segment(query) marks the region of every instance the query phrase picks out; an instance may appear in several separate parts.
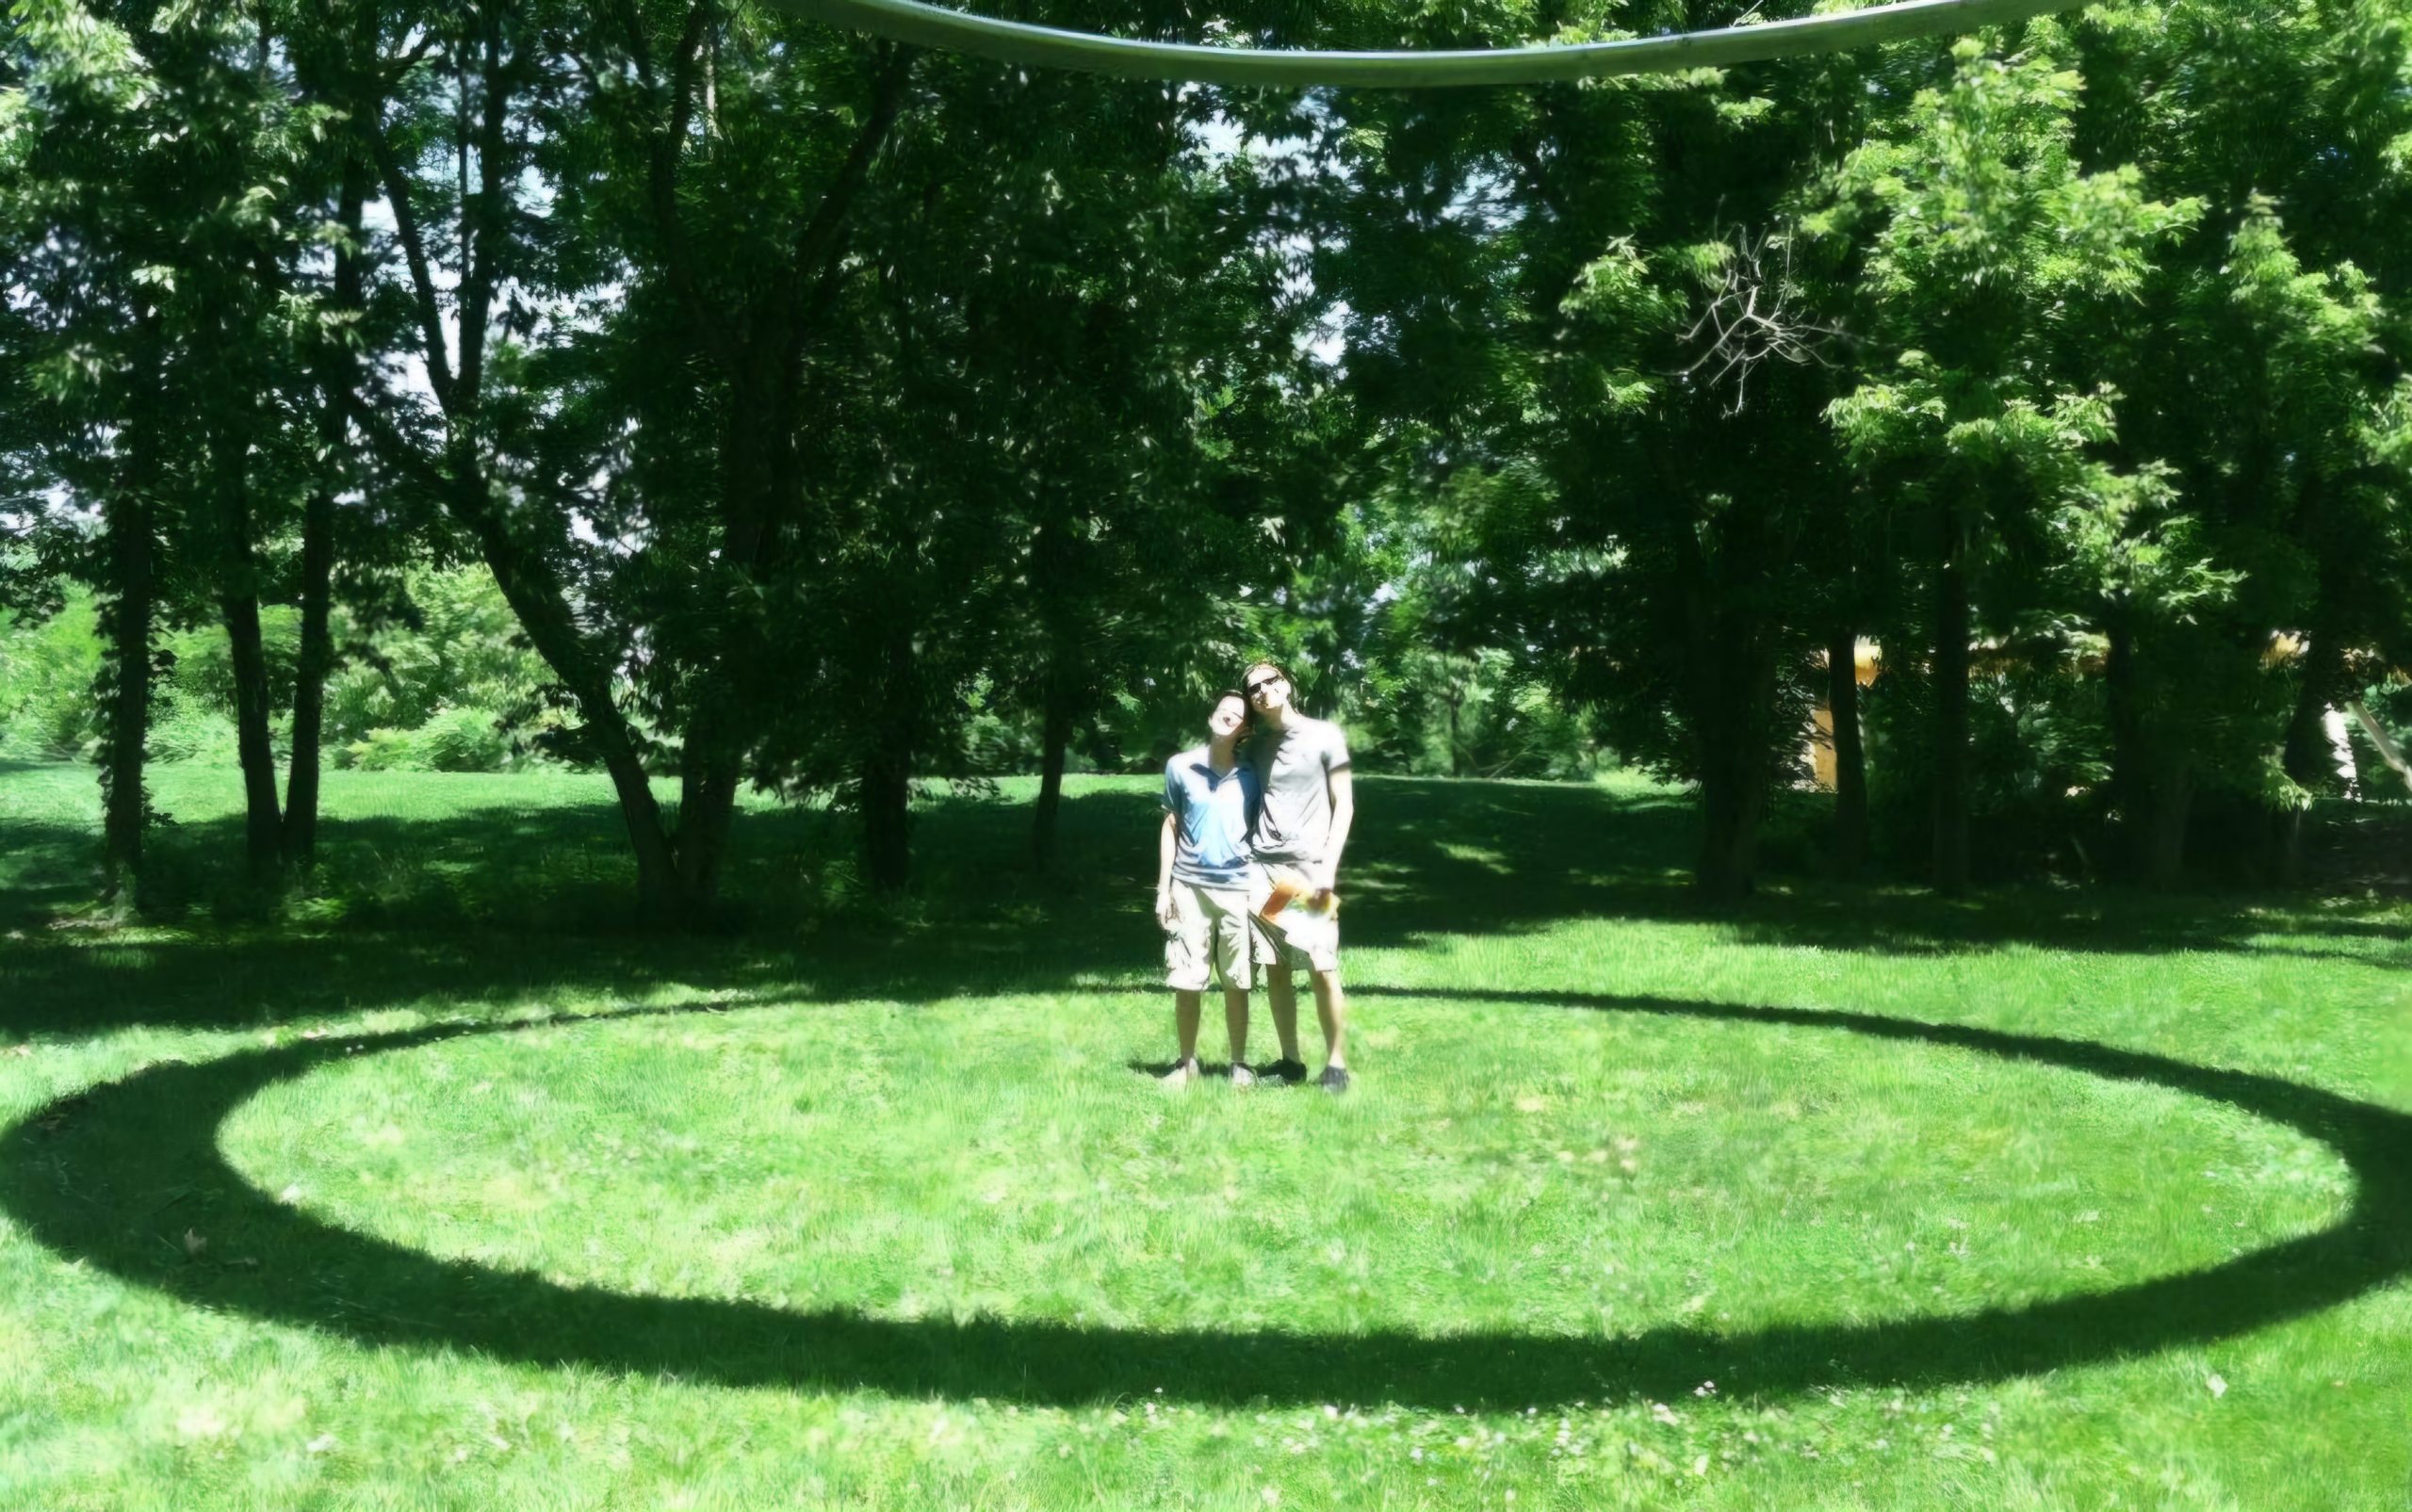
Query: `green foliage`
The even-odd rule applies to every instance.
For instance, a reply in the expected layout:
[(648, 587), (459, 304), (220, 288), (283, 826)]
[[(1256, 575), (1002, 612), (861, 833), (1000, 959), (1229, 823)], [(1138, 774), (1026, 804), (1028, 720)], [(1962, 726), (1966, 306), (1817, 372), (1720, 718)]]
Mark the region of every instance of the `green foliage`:
[(345, 765), (369, 772), (496, 772), (510, 770), (516, 762), (502, 717), (487, 708), (441, 707), (417, 727), (409, 729), (375, 728), (345, 747)]
[[(227, 722), (231, 731), (237, 702), (236, 675), (227, 635), (222, 626), (204, 623), (163, 636), (164, 658), (173, 669), (162, 695), (171, 707), (211, 713)], [(268, 670), (271, 715), (289, 715), (300, 637), (300, 614), (291, 605), (263, 605), (260, 615), (262, 647)]]
[[(2097, 639), (2067, 646), (2040, 642), (2007, 646), (1986, 658), (1971, 678), (1968, 728), (1969, 759), (1976, 779), (1967, 803), (1978, 876), (1995, 882), (2043, 872), (2075, 880), (2096, 880), (2107, 860), (2103, 787), (2110, 774), (2110, 738), (2100, 668), (2101, 647)], [(1862, 715), (1868, 752), (1871, 854), (1899, 875), (1921, 874), (1931, 840), (1933, 683), (1914, 668), (1889, 668), (1866, 692)]]
[[(330, 681), (323, 740), (346, 763), (375, 770), (497, 772), (521, 765), (569, 725), (545, 700), (546, 671), (521, 641), (515, 620), (483, 567), (416, 571), (370, 629), (347, 615), (351, 656)], [(0, 633), (0, 729), (6, 730), (6, 756), (61, 760), (89, 755), (97, 732), (92, 686), (103, 658), (93, 598), (88, 591), (71, 588), (58, 613), (41, 618), (17, 616)], [(235, 686), (225, 634), (215, 626), (171, 631), (162, 638), (160, 684), (149, 746), (153, 759), (169, 762), (231, 762), (236, 753)], [(262, 613), (263, 641), (274, 690), (289, 693), (299, 639), (298, 611), (271, 604)], [(289, 738), (289, 706), (277, 704), (274, 735), (281, 748)]]
[[(1142, 768), (1193, 737), (1198, 701), (1252, 654), (1292, 664), (1303, 707), (1347, 722), (1371, 767), (1416, 773), (1580, 775), (1609, 747), (1700, 791), (1703, 884), (1747, 890), (1759, 819), (1785, 784), (1834, 639), (1873, 636), (1890, 668), (1868, 713), (1879, 821), (1901, 845), (1932, 805), (1966, 804), (2000, 863), (2138, 830), (2174, 877), (2196, 797), (2285, 817), (2317, 790), (2304, 733), (2379, 666), (2412, 664), (2412, 388), (2404, 342), (2412, 127), (2403, 0), (2272, 0), (2103, 6), (1958, 41), (1553, 89), (1293, 98), (1036, 73), (868, 42), (759, 4), (100, 6), (29, 0), (10, 13), (0, 106), (0, 603), (34, 614), (81, 582), (86, 609), (11, 630), (0, 672), (10, 750), (111, 753), (73, 683), (140, 691), (73, 627), (147, 625), (162, 669), (147, 747), (163, 759), (224, 761), (239, 716), (255, 808), (276, 820), (273, 754), (325, 691), (321, 744), (367, 768), (493, 771), (546, 754), (610, 767), (650, 898), (707, 914), (738, 792), (749, 785), (857, 809), (873, 888), (899, 883), (915, 782), (1046, 767)], [(1751, 20), (1746, 8), (1500, 5), (1100, 9), (1081, 0), (1059, 18), (1153, 32), (1466, 46)]]
[(0, 612), (0, 758), (58, 760), (83, 756), (99, 735), (91, 691), (102, 662), (95, 607), (89, 592), (70, 591), (58, 610), (46, 616)]
[[(352, 623), (339, 638), (350, 647), (346, 660), (328, 683), (325, 740), (334, 747), (422, 730), (446, 710), (481, 710), (511, 742), (526, 745), (564, 725), (545, 699), (551, 675), (527, 643), (491, 573), (481, 565), (420, 570), (408, 575), (396, 600), (369, 626)], [(494, 765), (432, 768), (432, 770), (499, 770)]]

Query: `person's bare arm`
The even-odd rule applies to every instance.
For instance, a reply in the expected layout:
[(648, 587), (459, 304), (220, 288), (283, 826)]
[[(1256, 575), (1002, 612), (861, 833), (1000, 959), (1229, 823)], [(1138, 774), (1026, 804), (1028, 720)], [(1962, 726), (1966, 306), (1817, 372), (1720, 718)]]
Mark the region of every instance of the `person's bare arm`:
[(1325, 857), (1319, 873), (1314, 879), (1319, 896), (1334, 890), (1338, 870), (1353, 821), (1354, 811), (1352, 773), (1350, 768), (1343, 767), (1327, 773), (1328, 790), (1331, 805), (1331, 824)]
[(1176, 817), (1168, 811), (1165, 816), (1160, 831), (1159, 861), (1155, 911), (1160, 923), (1169, 930), (1173, 920), (1171, 886), (1173, 867), (1177, 851)]

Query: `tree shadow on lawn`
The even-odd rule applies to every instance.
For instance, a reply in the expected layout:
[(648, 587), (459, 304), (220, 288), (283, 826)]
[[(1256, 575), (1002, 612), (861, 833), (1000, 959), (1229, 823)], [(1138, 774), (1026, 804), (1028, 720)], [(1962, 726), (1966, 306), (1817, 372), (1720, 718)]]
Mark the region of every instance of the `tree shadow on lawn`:
[[(918, 831), (921, 882), (901, 904), (867, 905), (847, 891), (852, 832), (844, 816), (794, 808), (744, 812), (728, 889), (749, 912), (718, 935), (647, 930), (629, 913), (632, 884), (617, 811), (607, 804), (476, 808), (430, 819), (331, 818), (323, 842), (322, 898), (301, 905), (305, 924), (215, 922), (204, 913), (186, 930), (130, 935), (27, 929), (0, 943), (0, 1032), (81, 1034), (126, 1023), (236, 1027), (450, 999), (506, 1000), (564, 993), (620, 1000), (672, 984), (749, 999), (765, 992), (922, 1000), (953, 996), (1059, 991), (1074, 982), (1128, 981), (1133, 993), (1154, 993), (1161, 938), (1150, 914), (1156, 800), (1142, 791), (1089, 790), (1066, 802), (1063, 869), (1044, 877), (1028, 865), (1026, 805), (958, 797), (927, 805)], [(2274, 913), (2247, 914), (2236, 900), (2017, 889), (1969, 900), (1824, 885), (1779, 886), (1731, 909), (1702, 906), (1680, 870), (1695, 833), (1689, 802), (1673, 792), (1624, 797), (1584, 786), (1367, 779), (1367, 822), (1351, 849), (1345, 937), (1353, 948), (1412, 948), (1430, 935), (1514, 935), (1577, 919), (1711, 923), (1738, 942), (1918, 956), (2021, 945), (2084, 951), (2254, 951), (2412, 967), (2412, 941), (2381, 921), (2324, 918), (2293, 898)], [(0, 821), (0, 918), (38, 914), (90, 854), (90, 837), (60, 825)], [(157, 841), (163, 885), (200, 904), (240, 852), (238, 819), (177, 825)], [(2366, 955), (2315, 942), (2322, 935), (2381, 941)]]
[[(744, 809), (737, 816), (723, 890), (730, 932), (770, 934), (885, 911), (937, 920), (1038, 912), (1083, 925), (1116, 913), (1149, 919), (1160, 811), (1152, 792), (1110, 789), (1072, 793), (1060, 810), (1061, 867), (1044, 876), (1029, 861), (1029, 805), (958, 794), (932, 800), (915, 815), (915, 886), (900, 912), (860, 898), (851, 817), (801, 806)], [(1375, 928), (1395, 935), (1437, 928), (1506, 928), (1606, 912), (1622, 881), (1673, 882), (1687, 844), (1688, 805), (1677, 795), (1622, 799), (1581, 786), (1368, 779), (1382, 814), (1351, 849), (1349, 888)], [(633, 923), (634, 869), (618, 809), (600, 802), (458, 808), (423, 817), (329, 814), (321, 821), (317, 885), (322, 917), (382, 928), (501, 928), (553, 933), (619, 933)], [(208, 919), (213, 906), (241, 903), (242, 819), (235, 814), (157, 829), (150, 837), (151, 888), (162, 918)], [(90, 884), (97, 837), (68, 824), (0, 818), (0, 923), (41, 923), (60, 892)]]
[[(1090, 1326), (1005, 1318), (886, 1320), (842, 1310), (798, 1312), (758, 1301), (636, 1295), (431, 1255), (324, 1223), (252, 1188), (217, 1147), (223, 1119), (266, 1086), (347, 1056), (400, 1051), (470, 1034), (524, 1032), (532, 1055), (578, 1024), (455, 1026), (245, 1051), (204, 1065), (166, 1062), (41, 1110), (0, 1134), (0, 1207), (55, 1254), (193, 1304), (324, 1332), (364, 1346), (471, 1350), (502, 1361), (546, 1368), (567, 1365), (721, 1385), (1077, 1405), (1156, 1394), (1207, 1404), (1337, 1403), (1505, 1409), (1638, 1394), (1667, 1401), (1710, 1378), (1728, 1398), (1768, 1399), (1837, 1385), (1913, 1387), (2000, 1379), (2223, 1339), (2339, 1305), (2412, 1272), (2412, 1116), (2289, 1081), (2082, 1042), (1860, 1015), (1605, 995), (1526, 992), (1496, 995), (1531, 1005), (1851, 1032), (2032, 1062), (2217, 1100), (2324, 1141), (2351, 1165), (2358, 1184), (2353, 1209), (2332, 1227), (2187, 1274), (1961, 1316), (1907, 1316), (1863, 1325), (1799, 1324), (1732, 1335), (1670, 1325), (1622, 1340), (1495, 1332), (1431, 1336), (1393, 1330), (1342, 1334)], [(208, 1237), (204, 1257), (189, 1258), (177, 1236), (189, 1227)]]
[(63, 826), (14, 819), (0, 819), (0, 929), (39, 928), (95, 898), (99, 885), (97, 838), (93, 835)]

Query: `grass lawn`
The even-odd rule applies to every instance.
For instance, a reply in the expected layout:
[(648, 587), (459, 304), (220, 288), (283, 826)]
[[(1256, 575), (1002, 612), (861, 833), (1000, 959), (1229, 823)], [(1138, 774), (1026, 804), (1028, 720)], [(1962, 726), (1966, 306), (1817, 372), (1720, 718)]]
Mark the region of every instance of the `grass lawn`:
[(732, 884), (754, 912), (724, 937), (664, 938), (627, 926), (624, 853), (601, 778), (330, 774), (324, 892), (272, 925), (215, 910), (237, 839), (231, 773), (161, 772), (163, 923), (127, 931), (47, 926), (86, 893), (97, 807), (88, 770), (0, 770), (0, 1508), (397, 1507), (2404, 1508), (2412, 1471), (2412, 907), (2381, 898), (2143, 897), (2031, 888), (1948, 902), (1907, 891), (1780, 883), (1742, 910), (1703, 914), (1680, 885), (1691, 820), (1681, 797), (1627, 778), (1593, 787), (1363, 780), (1346, 915), (1356, 1090), (1159, 1088), (1171, 1016), (1154, 978), (1152, 783), (1077, 780), (1065, 814), (1067, 877), (1043, 884), (1021, 862), (1028, 784), (924, 808), (913, 900), (861, 907), (830, 815), (751, 807)]

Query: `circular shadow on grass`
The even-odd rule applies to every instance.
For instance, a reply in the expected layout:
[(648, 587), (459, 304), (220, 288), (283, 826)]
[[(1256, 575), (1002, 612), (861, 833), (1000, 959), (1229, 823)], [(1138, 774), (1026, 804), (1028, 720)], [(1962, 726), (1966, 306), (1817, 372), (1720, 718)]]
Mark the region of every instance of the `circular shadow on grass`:
[[(1356, 996), (1491, 1001), (1846, 1032), (2046, 1065), (2220, 1101), (2326, 1143), (2351, 1166), (2358, 1184), (2353, 1208), (2332, 1227), (2207, 1267), (2117, 1289), (1960, 1315), (1776, 1326), (1734, 1334), (1670, 1325), (1621, 1339), (1491, 1331), (1444, 1335), (1125, 1328), (993, 1318), (894, 1320), (735, 1300), (637, 1295), (435, 1256), (322, 1222), (254, 1190), (217, 1149), (218, 1130), (235, 1109), (265, 1087), (350, 1054), (387, 1053), (471, 1035), (519, 1032), (538, 1054), (552, 1031), (636, 1014), (358, 1036), (242, 1052), (203, 1065), (166, 1062), (51, 1105), (6, 1130), (0, 1207), (58, 1256), (216, 1309), (316, 1329), (367, 1345), (466, 1350), (521, 1365), (579, 1366), (721, 1385), (969, 1397), (1062, 1405), (1156, 1394), (1205, 1404), (1392, 1402), (1413, 1406), (1520, 1407), (1637, 1393), (1664, 1398), (1713, 1378), (1726, 1396), (1771, 1397), (1839, 1385), (1930, 1386), (2011, 1377), (2229, 1337), (2339, 1304), (2412, 1273), (2412, 1115), (2277, 1079), (2077, 1041), (1856, 1014), (1604, 995), (1358, 988)], [(181, 1244), (187, 1227), (209, 1241), (197, 1259)]]

